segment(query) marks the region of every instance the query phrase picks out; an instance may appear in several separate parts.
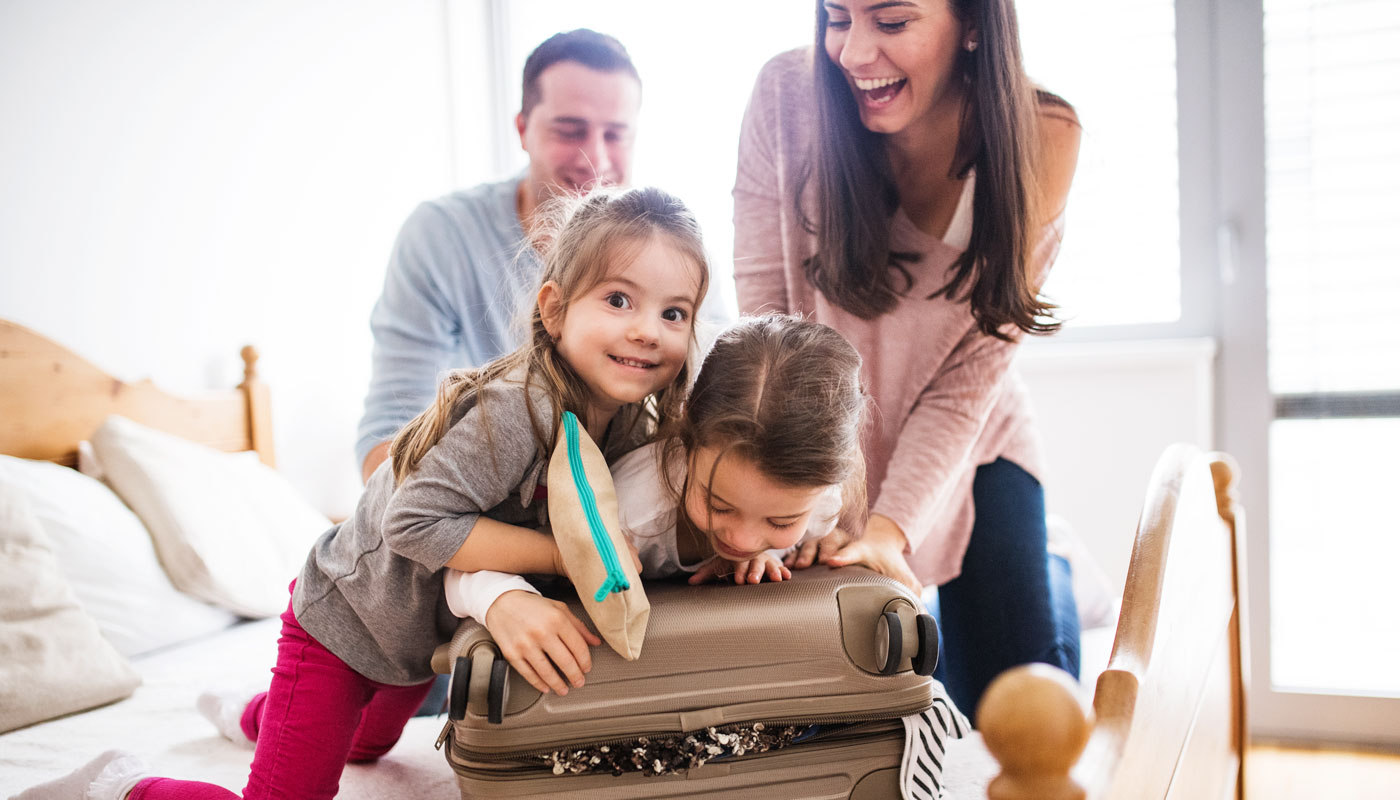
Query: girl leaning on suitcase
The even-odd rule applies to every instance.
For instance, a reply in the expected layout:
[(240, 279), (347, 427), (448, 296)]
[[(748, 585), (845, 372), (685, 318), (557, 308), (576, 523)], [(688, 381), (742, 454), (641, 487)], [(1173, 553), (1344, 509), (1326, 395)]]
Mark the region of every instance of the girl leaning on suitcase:
[[(395, 437), (390, 458), (370, 479), (352, 517), (320, 537), (293, 586), (269, 691), (241, 701), (217, 698), (205, 711), (228, 737), (257, 743), (244, 798), (332, 799), (345, 763), (375, 761), (392, 747), (432, 684), (431, 652), (450, 638), (458, 623), (447, 607), (441, 575), (448, 566), (466, 570), (492, 568), (521, 573), (563, 573), (553, 538), (536, 530), (542, 503), (535, 492), (562, 411), (572, 411), (609, 456), (640, 446), (655, 429), (677, 420), (689, 378), (687, 365), (694, 342), (693, 316), (707, 289), (708, 268), (696, 219), (679, 200), (657, 189), (596, 192), (576, 202), (549, 245), (527, 342), (518, 350), (481, 368), (451, 373), (440, 388), (436, 402)], [(100, 800), (238, 797), (219, 785), (149, 776), (137, 757), (111, 750), (63, 779), (31, 789), (20, 797)], [(528, 597), (553, 640), (545, 646), (557, 662), (574, 660), (566, 675), (577, 686), (590, 666), (588, 645), (601, 642), (559, 603)]]

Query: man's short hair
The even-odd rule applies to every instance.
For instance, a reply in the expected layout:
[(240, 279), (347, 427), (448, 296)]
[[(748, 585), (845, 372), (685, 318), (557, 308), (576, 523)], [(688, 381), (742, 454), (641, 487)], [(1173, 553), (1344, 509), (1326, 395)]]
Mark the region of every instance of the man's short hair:
[(549, 66), (562, 61), (573, 61), (602, 72), (626, 72), (640, 84), (641, 79), (628, 53), (622, 44), (612, 36), (582, 28), (553, 35), (538, 46), (527, 58), (523, 71), (521, 112), (526, 118), (541, 99), (539, 77)]

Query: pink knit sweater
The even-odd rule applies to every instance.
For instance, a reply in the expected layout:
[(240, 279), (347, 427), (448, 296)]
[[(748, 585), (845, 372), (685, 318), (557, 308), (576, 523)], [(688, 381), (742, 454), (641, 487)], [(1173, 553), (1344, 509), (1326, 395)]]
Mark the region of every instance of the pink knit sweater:
[[(941, 585), (959, 574), (975, 517), (971, 488), (976, 467), (1004, 456), (1037, 476), (1040, 470), (1039, 446), (1027, 392), (1010, 366), (1017, 346), (979, 333), (967, 302), (923, 298), (946, 283), (948, 269), (968, 243), (971, 227), (971, 179), (947, 233), (942, 240), (923, 234), (900, 210), (892, 220), (893, 249), (920, 252), (923, 257), (909, 268), (916, 283), (895, 309), (873, 320), (864, 320), (832, 304), (806, 281), (801, 263), (815, 250), (814, 238), (804, 230), (792, 203), (794, 187), (809, 154), (815, 122), (810, 47), (778, 55), (764, 67), (755, 86), (742, 127), (735, 190), (735, 272), (740, 309), (749, 313), (771, 310), (803, 313), (842, 332), (862, 354), (865, 385), (873, 401), (872, 426), (865, 440), (871, 511), (893, 519), (909, 537), (911, 567), (922, 582)], [(1063, 216), (1038, 234), (1030, 257), (1036, 281), (1043, 279), (1059, 250)], [(813, 208), (810, 184), (804, 197), (804, 208)]]

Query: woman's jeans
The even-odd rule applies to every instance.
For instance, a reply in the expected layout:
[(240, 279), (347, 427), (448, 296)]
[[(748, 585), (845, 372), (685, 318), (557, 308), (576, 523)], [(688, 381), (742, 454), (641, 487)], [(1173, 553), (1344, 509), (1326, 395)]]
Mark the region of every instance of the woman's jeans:
[(1043, 488), (1035, 478), (1013, 462), (1001, 458), (978, 468), (973, 482), (975, 522), (960, 576), (939, 587), (930, 609), (940, 621), (941, 651), (935, 677), (942, 681), (959, 708), (975, 722), (976, 706), (988, 684), (1001, 672), (1020, 663), (1041, 662), (1060, 667), (1077, 678), (1079, 673), (1079, 620), (1072, 590), (1069, 564), (1061, 556), (1048, 556)]

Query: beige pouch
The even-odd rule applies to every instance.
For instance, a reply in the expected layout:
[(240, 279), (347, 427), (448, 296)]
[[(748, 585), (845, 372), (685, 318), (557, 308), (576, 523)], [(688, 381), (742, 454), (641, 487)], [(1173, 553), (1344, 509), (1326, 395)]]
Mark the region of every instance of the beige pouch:
[(599, 449), (571, 412), (563, 412), (555, 449), (549, 463), (547, 484), (550, 524), (567, 570), (583, 605), (601, 636), (623, 659), (635, 660), (640, 654), (651, 609), (620, 528), (615, 490), (609, 469)]

